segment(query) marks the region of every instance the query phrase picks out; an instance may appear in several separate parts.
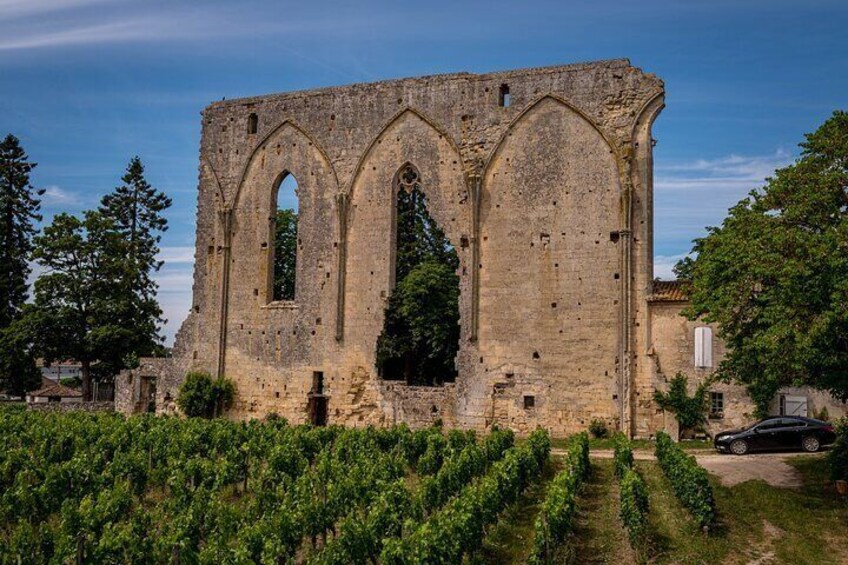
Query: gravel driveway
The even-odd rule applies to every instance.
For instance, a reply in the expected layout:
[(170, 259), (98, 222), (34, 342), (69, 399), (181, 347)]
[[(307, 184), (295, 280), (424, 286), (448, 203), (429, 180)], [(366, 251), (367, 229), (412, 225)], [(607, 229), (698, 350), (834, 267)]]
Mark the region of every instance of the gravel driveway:
[[(726, 486), (732, 486), (750, 480), (760, 479), (773, 486), (784, 488), (800, 488), (803, 484), (801, 474), (792, 466), (787, 463), (788, 459), (795, 457), (821, 457), (821, 454), (810, 454), (799, 452), (767, 453), (761, 453), (739, 456), (717, 453), (711, 450), (706, 451), (691, 451), (700, 465), (719, 478), (722, 484)], [(634, 458), (638, 460), (655, 460), (652, 452), (641, 450), (634, 450)], [(591, 450), (589, 456), (599, 458), (613, 458), (613, 450)], [(554, 449), (553, 454), (565, 455), (565, 451)]]

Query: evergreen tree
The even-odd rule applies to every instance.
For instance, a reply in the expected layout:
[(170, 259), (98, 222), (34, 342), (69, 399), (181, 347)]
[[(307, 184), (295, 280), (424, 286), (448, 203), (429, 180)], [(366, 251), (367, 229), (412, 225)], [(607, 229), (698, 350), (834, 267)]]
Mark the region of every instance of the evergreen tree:
[(11, 327), (18, 321), (28, 294), (27, 279), (31, 271), (29, 263), (32, 246), (32, 238), (36, 232), (34, 223), (41, 221), (40, 210), (40, 197), (45, 191), (36, 189), (30, 183), (30, 174), (37, 164), (28, 161), (28, 157), (15, 136), (9, 134), (0, 144), (0, 267), (0, 359), (0, 388), (19, 395), (38, 386), (40, 382), (29, 344)]
[(297, 229), (298, 215), (293, 209), (277, 210), (275, 226), (273, 300), (293, 300), (295, 295), (297, 243)]
[(408, 190), (400, 188), (397, 195), (396, 256), (395, 275), (396, 285), (390, 296), (385, 314), (384, 328), (377, 340), (376, 361), (382, 377), (388, 379), (405, 379), (409, 385), (437, 385), (456, 377), (455, 359), (459, 343), (459, 278), (456, 273), (459, 266), (459, 260), (455, 250), (441, 229), (427, 211), (426, 198), (417, 183)]
[[(102, 198), (99, 213), (112, 224), (113, 228), (125, 241), (126, 249), (124, 272), (118, 283), (121, 293), (116, 297), (115, 316), (132, 331), (132, 339), (126, 345), (126, 358), (130, 359), (153, 354), (162, 338), (158, 335), (162, 312), (156, 299), (157, 285), (152, 275), (162, 267), (162, 262), (157, 260), (162, 233), (167, 230), (167, 222), (162, 213), (171, 206), (171, 199), (150, 185), (144, 177), (144, 168), (138, 156), (131, 158), (122, 180), (123, 184)], [(111, 372), (119, 371), (124, 363), (120, 362)]]
[(121, 366), (128, 353), (127, 345), (135, 341), (136, 326), (126, 324), (125, 278), (127, 274), (126, 261), (130, 246), (110, 219), (96, 211), (87, 211), (82, 219), (66, 214), (58, 214), (35, 240), (34, 256), (45, 271), (36, 281), (34, 303), (25, 309), (24, 326), (46, 361), (74, 359), (80, 362), (83, 398), (91, 401), (93, 372), (110, 372)]

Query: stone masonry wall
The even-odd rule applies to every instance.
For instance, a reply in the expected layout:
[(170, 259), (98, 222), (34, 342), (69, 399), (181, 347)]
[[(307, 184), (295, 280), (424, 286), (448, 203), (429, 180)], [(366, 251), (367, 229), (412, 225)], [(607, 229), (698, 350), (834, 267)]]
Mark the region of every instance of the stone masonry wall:
[[(173, 357), (158, 374), (157, 404), (174, 395), (188, 369), (225, 374), (237, 382), (232, 418), (262, 417), (272, 411), (294, 422), (308, 421), (308, 395), (317, 372), (323, 374), (330, 423), (353, 425), (426, 424), (440, 418), (448, 425), (481, 430), (495, 423), (525, 433), (540, 425), (559, 436), (585, 428), (593, 417), (632, 427), (634, 369), (644, 363), (633, 345), (645, 339), (644, 307), (651, 275), (651, 124), (662, 107), (663, 82), (622, 60), (485, 74), (459, 73), (218, 102), (204, 109), (200, 159), (193, 309), (179, 333)], [(393, 282), (394, 180), (399, 168), (410, 162), (419, 170), (430, 214), (444, 230), (459, 255), (461, 335), (457, 382), (427, 389), (379, 380), (374, 365), (375, 345)], [(272, 229), (277, 186), (288, 173), (296, 176), (300, 211), (295, 300), (275, 303), (271, 298)], [(127, 381), (117, 396), (135, 394)], [(499, 103), (508, 88), (509, 105)], [(122, 411), (134, 403), (120, 401)]]

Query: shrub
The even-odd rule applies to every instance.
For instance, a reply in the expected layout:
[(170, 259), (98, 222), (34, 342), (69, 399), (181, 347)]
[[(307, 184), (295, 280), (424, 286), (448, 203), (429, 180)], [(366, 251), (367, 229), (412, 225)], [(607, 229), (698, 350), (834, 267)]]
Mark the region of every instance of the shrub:
[(564, 550), (563, 543), (572, 531), (576, 508), (576, 499), (589, 473), (589, 458), (588, 435), (584, 432), (579, 434), (569, 449), (565, 462), (565, 469), (554, 478), (549, 487), (538, 518), (535, 523), (535, 532), (533, 553), (531, 557), (531, 564), (547, 564), (562, 561)]
[(843, 418), (835, 423), (835, 429), (837, 436), (836, 440), (828, 456), (833, 480), (848, 480), (848, 418)]
[(656, 443), (656, 456), (661, 469), (670, 482), (676, 496), (695, 518), (701, 527), (707, 530), (713, 525), (715, 518), (715, 506), (712, 488), (709, 482), (707, 472), (697, 464), (694, 458), (688, 455), (664, 432), (658, 432)]
[(614, 470), (616, 478), (620, 480), (626, 470), (632, 468), (634, 459), (630, 442), (624, 434), (620, 433), (615, 436), (614, 451)]
[(634, 459), (630, 440), (623, 434), (617, 434), (615, 438), (614, 467), (615, 475), (620, 485), (620, 518), (628, 531), (628, 535), (631, 545), (637, 552), (642, 553), (645, 544), (647, 533), (647, 522), (648, 502), (647, 491), (642, 478), (633, 468)]
[(508, 449), (503, 459), (492, 465), (488, 473), (464, 489), (444, 506), (419, 525), (407, 536), (386, 539), (378, 562), (388, 565), (404, 565), (412, 563), (447, 564), (463, 563), (463, 557), (472, 553), (481, 547), (486, 527), (497, 520), (499, 513), (508, 505), (514, 502), (525, 488), (537, 477), (549, 455), (550, 441), (546, 431), (539, 429), (532, 433), (524, 444)]
[(232, 381), (223, 377), (213, 380), (207, 372), (189, 372), (179, 392), (177, 403), (182, 411), (189, 417), (200, 417), (209, 418), (214, 417), (230, 407), (235, 393), (235, 386)]
[(620, 517), (628, 532), (629, 541), (634, 550), (641, 553), (644, 548), (647, 537), (647, 518), (649, 506), (647, 491), (642, 477), (632, 468), (626, 468), (620, 480)]
[(588, 430), (592, 437), (600, 439), (605, 438), (609, 435), (609, 431), (607, 425), (605, 421), (599, 418), (594, 418), (590, 423)]
[(682, 373), (677, 373), (670, 382), (668, 392), (654, 391), (654, 401), (663, 409), (671, 412), (676, 416), (681, 431), (686, 430), (697, 430), (701, 429), (706, 420), (705, 416), (707, 409), (707, 395), (708, 381), (701, 382), (692, 397), (688, 397), (688, 377)]

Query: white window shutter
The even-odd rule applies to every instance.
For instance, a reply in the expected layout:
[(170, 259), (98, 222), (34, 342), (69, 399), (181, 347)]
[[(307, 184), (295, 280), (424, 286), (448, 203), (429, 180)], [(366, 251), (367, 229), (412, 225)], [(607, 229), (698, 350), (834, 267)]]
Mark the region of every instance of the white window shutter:
[(712, 357), (712, 328), (708, 327), (697, 327), (695, 330), (695, 366), (699, 368), (710, 368), (713, 366)]

